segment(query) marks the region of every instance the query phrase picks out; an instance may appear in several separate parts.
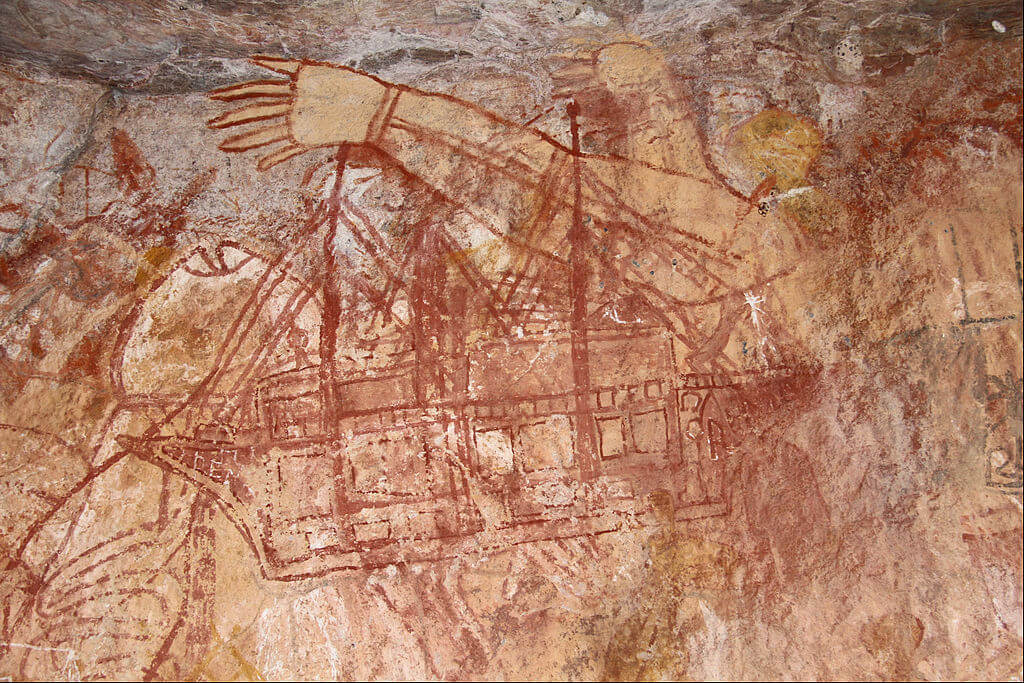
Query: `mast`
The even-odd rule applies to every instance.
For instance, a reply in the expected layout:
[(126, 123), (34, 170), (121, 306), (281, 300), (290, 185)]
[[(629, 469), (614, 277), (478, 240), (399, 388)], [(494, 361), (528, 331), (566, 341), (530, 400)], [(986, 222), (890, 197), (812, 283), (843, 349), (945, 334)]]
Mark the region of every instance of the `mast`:
[(583, 221), (580, 147), (578, 123), (579, 105), (574, 99), (567, 105), (572, 141), (572, 165), (574, 198), (572, 222), (569, 233), (570, 251), (570, 340), (575, 402), (574, 439), (581, 479), (586, 482), (597, 475), (597, 453), (591, 394), (591, 385), (587, 331), (587, 289), (589, 277), (587, 260), (590, 243), (589, 235)]
[(336, 280), (337, 266), (335, 251), (335, 241), (341, 208), (341, 195), (349, 148), (347, 144), (339, 148), (336, 158), (335, 179), (328, 202), (328, 208), (323, 246), (324, 269), (323, 286), (323, 313), (321, 322), (319, 346), (320, 360), (320, 386), (324, 433), (331, 438), (337, 436), (338, 431), (336, 389), (336, 354), (338, 329), (341, 318), (341, 304), (339, 287)]
[(413, 273), (410, 289), (412, 314), (410, 322), (414, 359), (413, 388), (416, 402), (424, 406), (431, 401), (448, 398), (444, 381), (443, 360), (447, 355), (444, 330), (447, 322), (442, 312), (447, 310), (444, 300), (447, 284), (446, 268), (437, 239), (439, 228), (433, 219), (418, 224), (413, 243)]

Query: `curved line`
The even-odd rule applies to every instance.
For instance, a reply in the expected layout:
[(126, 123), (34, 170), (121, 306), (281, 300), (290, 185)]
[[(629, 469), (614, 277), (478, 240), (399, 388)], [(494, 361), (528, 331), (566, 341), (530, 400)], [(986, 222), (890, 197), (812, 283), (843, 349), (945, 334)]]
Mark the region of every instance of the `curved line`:
[[(128, 452), (122, 451), (109, 459), (101, 465), (95, 468), (66, 493), (63, 497), (64, 503), (85, 488), (104, 472), (120, 461), (126, 456)], [(39, 518), (29, 528), (25, 537), (16, 551), (16, 557), (21, 558), (30, 542), (39, 531), (53, 516), (57, 511), (63, 507), (62, 503), (55, 506)]]
[(78, 447), (69, 443), (56, 435), (46, 431), (31, 427), (24, 427), (7, 423), (0, 423), (0, 430), (4, 430), (24, 432), (28, 432), (40, 436), (47, 437), (56, 441), (62, 446), (70, 450), (77, 450)]

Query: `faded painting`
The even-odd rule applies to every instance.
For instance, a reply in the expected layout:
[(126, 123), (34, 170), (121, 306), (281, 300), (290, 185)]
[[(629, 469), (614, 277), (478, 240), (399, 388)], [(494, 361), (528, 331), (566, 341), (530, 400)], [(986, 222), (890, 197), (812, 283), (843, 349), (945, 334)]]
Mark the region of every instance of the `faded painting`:
[(1011, 3), (480, 2), (67, 2), (20, 0), (0, 8), (0, 276), (0, 671), (8, 680), (667, 679), (1020, 679), (1022, 660), (1022, 164), (1021, 6)]

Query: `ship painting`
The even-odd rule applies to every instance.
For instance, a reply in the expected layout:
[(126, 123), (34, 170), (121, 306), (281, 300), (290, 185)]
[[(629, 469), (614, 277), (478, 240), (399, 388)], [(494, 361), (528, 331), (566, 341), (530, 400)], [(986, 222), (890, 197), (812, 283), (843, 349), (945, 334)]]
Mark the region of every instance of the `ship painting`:
[[(388, 125), (400, 131), (411, 126), (387, 95), (396, 119), (373, 124), (381, 130), (369, 151), (343, 143), (331, 161), (332, 178), (322, 200), (310, 204), (308, 222), (275, 256), (262, 256), (237, 243), (196, 250), (167, 273), (137, 305), (122, 328), (112, 375), (122, 394), (120, 417), (114, 420), (117, 448), (190, 480), (219, 504), (249, 544), (267, 579), (296, 580), (334, 572), (492, 552), (530, 541), (587, 536), (643, 527), (655, 521), (655, 501), (665, 502), (675, 520), (721, 516), (730, 513), (730, 430), (721, 398), (750, 374), (698, 349), (691, 324), (705, 305), (741, 297), (750, 280), (736, 251), (716, 246), (717, 233), (736, 227), (717, 225), (706, 235), (636, 211), (606, 189), (600, 169), (624, 163), (582, 153), (574, 103), (566, 108), (572, 143), (563, 145), (531, 129), (485, 117), (491, 136), (471, 155), (462, 140), (463, 164), (445, 169), (443, 182), (416, 168), (421, 147), (388, 148), (383, 138)], [(209, 314), (225, 331), (209, 335), (202, 315), (183, 323), (209, 345), (210, 364), (180, 360), (178, 372), (195, 375), (173, 392), (174, 354), (150, 341), (164, 338), (157, 311), (184, 300), (201, 307), (207, 288), (237, 287), (231, 309)], [(347, 195), (350, 179), (368, 165), (400, 173), (426, 199), (388, 231)], [(510, 257), (491, 268), (466, 244), (465, 223), (483, 224)], [(524, 228), (496, 229), (486, 211), (499, 200), (530, 205)], [(755, 201), (715, 193), (732, 224), (763, 220)], [(461, 174), (469, 178), (484, 153), (507, 164), (484, 185), (451, 180)], [(710, 182), (652, 168), (632, 168), (636, 174), (686, 183), (706, 201)], [(132, 366), (161, 357), (166, 373), (150, 381)], [(700, 280), (714, 281), (715, 296), (687, 303)], [(612, 256), (642, 250), (649, 255), (639, 269)], [(532, 171), (535, 144), (553, 150), (545, 164)], [(716, 338), (737, 321), (722, 314)], [(246, 93), (234, 85), (220, 99), (237, 99)], [(231, 138), (227, 151), (250, 149)], [(428, 96), (405, 88), (402, 97)], [(224, 125), (250, 121), (236, 116)]]

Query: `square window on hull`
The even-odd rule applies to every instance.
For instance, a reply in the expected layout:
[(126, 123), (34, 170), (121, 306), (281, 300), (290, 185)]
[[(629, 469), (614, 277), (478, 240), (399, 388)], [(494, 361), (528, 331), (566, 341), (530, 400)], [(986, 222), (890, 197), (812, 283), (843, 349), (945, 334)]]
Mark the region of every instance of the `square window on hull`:
[(569, 416), (553, 415), (540, 422), (522, 426), (519, 430), (519, 439), (524, 471), (530, 471), (571, 467), (573, 462), (573, 451), (572, 430)]
[(623, 455), (625, 451), (624, 425), (621, 417), (597, 418), (598, 433), (600, 444), (600, 452), (602, 459), (610, 459), (619, 457)]
[(647, 412), (632, 414), (630, 419), (633, 437), (633, 444), (637, 453), (653, 453), (664, 452), (667, 447), (667, 424), (664, 410), (655, 410)]
[(484, 472), (490, 474), (510, 474), (514, 468), (514, 454), (510, 428), (495, 428), (497, 429), (476, 430), (475, 434), (476, 448), (480, 468)]

